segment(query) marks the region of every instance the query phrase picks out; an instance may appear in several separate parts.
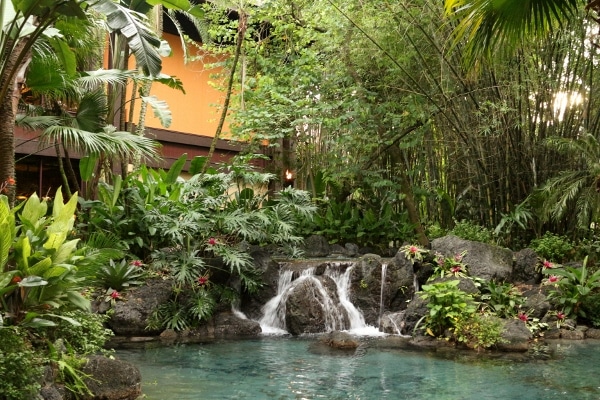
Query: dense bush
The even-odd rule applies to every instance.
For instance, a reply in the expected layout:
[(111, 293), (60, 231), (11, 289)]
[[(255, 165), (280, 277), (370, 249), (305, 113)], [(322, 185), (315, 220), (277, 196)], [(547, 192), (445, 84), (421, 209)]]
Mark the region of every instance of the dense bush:
[(15, 327), (5, 327), (0, 329), (0, 390), (1, 398), (7, 400), (27, 400), (35, 398), (35, 394), (40, 388), (39, 381), (42, 375), (46, 360), (39, 352), (35, 350), (27, 339), (27, 332), (21, 328)]
[(528, 246), (533, 249), (539, 256), (545, 259), (560, 263), (569, 260), (574, 247), (571, 241), (566, 237), (554, 234), (550, 232), (546, 232), (541, 238), (533, 239)]

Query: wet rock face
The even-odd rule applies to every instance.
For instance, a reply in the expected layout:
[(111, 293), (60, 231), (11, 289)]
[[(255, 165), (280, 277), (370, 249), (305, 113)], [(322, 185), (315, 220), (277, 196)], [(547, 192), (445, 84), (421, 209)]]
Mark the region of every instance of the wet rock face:
[(414, 289), (413, 284), (414, 276), (412, 263), (403, 257), (396, 257), (392, 259), (383, 259), (379, 256), (370, 254), (358, 260), (351, 274), (350, 300), (363, 314), (365, 321), (368, 325), (376, 326), (384, 312), (392, 310), (396, 311), (405, 309), (407, 300), (413, 297)]
[(292, 288), (286, 301), (286, 308), (285, 321), (288, 332), (294, 335), (298, 335), (306, 333), (318, 333), (336, 329), (346, 329), (348, 325), (348, 318), (344, 311), (339, 306), (339, 299), (335, 282), (330, 277), (323, 275), (318, 276), (299, 278), (303, 280), (297, 284)]

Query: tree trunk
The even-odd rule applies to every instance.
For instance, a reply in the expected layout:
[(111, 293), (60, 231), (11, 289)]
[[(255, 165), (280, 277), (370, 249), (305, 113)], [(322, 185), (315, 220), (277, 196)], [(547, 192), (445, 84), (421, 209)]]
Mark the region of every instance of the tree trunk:
[[(29, 61), (30, 57), (25, 57), (25, 59), (18, 68), (18, 72), (12, 77), (12, 82), (8, 82), (9, 77), (5, 75), (0, 77), (0, 87), (8, 86), (9, 87), (4, 98), (0, 100), (0, 184), (6, 182), (10, 179), (15, 179), (15, 184), (10, 184), (6, 186), (5, 193), (9, 199), (10, 204), (14, 204), (16, 191), (15, 164), (15, 142), (14, 135), (15, 121), (20, 93), (20, 89), (24, 79), (24, 73)], [(7, 74), (17, 66), (18, 57), (25, 48), (25, 42), (20, 42), (13, 50), (7, 57), (5, 68), (2, 70)]]

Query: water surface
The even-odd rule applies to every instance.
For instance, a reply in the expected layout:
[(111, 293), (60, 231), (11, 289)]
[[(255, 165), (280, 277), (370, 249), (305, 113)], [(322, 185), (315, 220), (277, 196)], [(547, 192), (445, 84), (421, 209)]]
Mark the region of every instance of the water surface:
[(387, 399), (474, 399), (600, 399), (600, 341), (559, 342), (552, 345), (549, 357), (522, 356), (516, 359), (497, 355), (490, 357), (470, 352), (431, 353), (392, 348), (379, 348), (376, 337), (368, 340), (367, 344), (352, 352), (332, 351), (316, 343), (315, 338), (265, 337), (259, 339), (141, 349), (117, 350), (117, 357), (136, 363), (142, 372), (144, 393), (149, 400), (179, 399)]

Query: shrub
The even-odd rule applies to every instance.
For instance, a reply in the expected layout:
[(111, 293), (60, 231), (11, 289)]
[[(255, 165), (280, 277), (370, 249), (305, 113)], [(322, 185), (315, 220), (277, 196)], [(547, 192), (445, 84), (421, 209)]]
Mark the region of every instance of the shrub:
[(567, 260), (574, 248), (574, 246), (568, 238), (554, 234), (550, 232), (546, 232), (541, 238), (533, 239), (528, 246), (531, 248), (542, 258), (556, 262), (561, 263)]
[(437, 337), (445, 333), (446, 330), (454, 330), (456, 321), (469, 319), (477, 310), (477, 303), (474, 301), (473, 296), (463, 291), (458, 288), (459, 280), (455, 279), (447, 281), (424, 285), (420, 294), (422, 298), (428, 301), (427, 307), (430, 311), (424, 317), (424, 329), (429, 335)]
[(59, 319), (55, 327), (49, 327), (44, 330), (44, 334), (50, 343), (60, 339), (76, 353), (80, 355), (94, 354), (103, 351), (105, 343), (113, 334), (111, 330), (104, 327), (104, 323), (109, 319), (109, 315), (105, 315), (76, 310), (78, 311), (63, 312), (62, 316), (75, 320), (79, 324), (74, 324), (66, 320)]
[(35, 398), (35, 393), (39, 391), (40, 386), (38, 382), (43, 373), (44, 365), (45, 360), (37, 354), (26, 339), (26, 334), (23, 330), (15, 327), (0, 328), (0, 390), (1, 398), (7, 400), (26, 400)]
[(498, 316), (502, 318), (508, 318), (516, 316), (520, 307), (524, 302), (525, 300), (518, 289), (513, 285), (509, 283), (498, 283), (493, 280), (480, 280), (481, 300)]
[(588, 301), (589, 296), (597, 293), (600, 286), (600, 269), (591, 275), (587, 268), (587, 257), (580, 268), (573, 267), (555, 268), (548, 268), (543, 270), (544, 274), (549, 275), (544, 284), (552, 286), (547, 297), (566, 314), (564, 315), (587, 318), (587, 314), (584, 307), (581, 306)]
[(453, 333), (457, 341), (463, 343), (469, 347), (476, 349), (483, 348), (488, 348), (505, 341), (501, 336), (503, 331), (503, 326), (501, 320), (496, 316), (489, 314), (474, 313), (465, 318), (460, 318), (454, 321)]
[(492, 231), (482, 226), (476, 224), (472, 222), (466, 220), (462, 220), (456, 223), (453, 229), (448, 233), (454, 235), (463, 239), (485, 243), (493, 243), (493, 235)]

